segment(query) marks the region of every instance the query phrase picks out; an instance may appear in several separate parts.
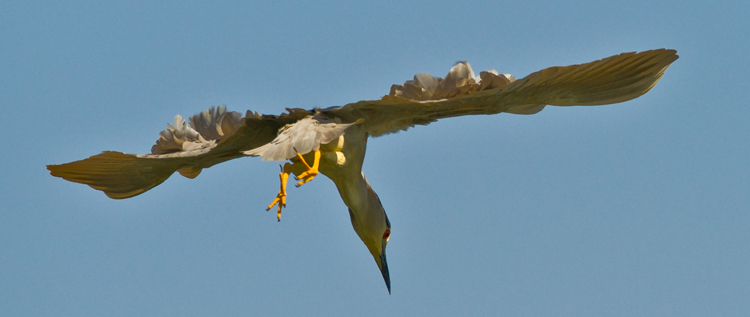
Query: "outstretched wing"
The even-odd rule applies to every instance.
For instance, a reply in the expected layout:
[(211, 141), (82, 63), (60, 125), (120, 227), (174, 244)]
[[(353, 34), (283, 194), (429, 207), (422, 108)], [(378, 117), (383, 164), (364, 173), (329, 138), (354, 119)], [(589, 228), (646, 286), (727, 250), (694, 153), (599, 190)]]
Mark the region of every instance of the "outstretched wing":
[(109, 151), (82, 160), (59, 165), (48, 165), (51, 175), (75, 182), (88, 185), (93, 188), (102, 191), (111, 198), (122, 199), (138, 195), (162, 183), (176, 171), (188, 178), (195, 178), (203, 169), (228, 160), (244, 156), (241, 152), (254, 149), (270, 142), (275, 139), (280, 128), (311, 115), (310, 111), (299, 109), (287, 109), (289, 113), (278, 116), (259, 115), (248, 111), (244, 119), (239, 113), (226, 111), (225, 107), (219, 106), (202, 112), (190, 118), (188, 126), (180, 115), (175, 117), (175, 124), (162, 131), (150, 154), (142, 155), (135, 155)]
[(412, 80), (392, 88), (390, 94), (377, 101), (362, 101), (337, 108), (325, 109), (332, 114), (352, 121), (363, 117), (366, 130), (373, 136), (397, 132), (418, 125), (425, 125), (442, 118), (466, 115), (506, 113), (531, 114), (539, 112), (547, 105), (563, 106), (582, 105), (602, 105), (622, 102), (636, 98), (646, 93), (656, 84), (670, 64), (678, 58), (675, 50), (659, 49), (637, 53), (625, 53), (589, 63), (562, 67), (552, 67), (536, 72), (516, 81), (510, 75), (499, 75), (495, 72), (484, 72), (476, 79), (467, 62), (456, 64), (445, 79), (436, 79), (426, 74), (419, 74)]
[[(277, 116), (262, 116), (248, 111), (244, 118), (237, 112), (227, 112), (224, 107), (212, 108), (190, 118), (189, 126), (181, 116), (175, 117), (175, 124), (162, 132), (150, 155), (134, 155), (108, 151), (83, 160), (64, 164), (47, 166), (52, 175), (74, 182), (85, 184), (104, 192), (111, 198), (120, 199), (136, 196), (163, 182), (176, 171), (187, 178), (195, 178), (204, 168), (245, 155), (262, 155), (264, 159), (279, 160), (288, 159), (296, 147), (315, 149), (316, 144), (337, 137), (352, 123), (361, 123), (372, 137), (404, 130), (418, 124), (427, 124), (442, 118), (473, 114), (495, 114), (501, 112), (532, 114), (542, 110), (545, 105), (599, 105), (628, 101), (644, 94), (654, 86), (668, 66), (678, 58), (674, 50), (662, 49), (637, 53), (626, 53), (585, 64), (544, 69), (517, 81), (511, 75), (501, 75), (494, 71), (482, 72), (477, 79), (467, 62), (458, 63), (445, 78), (434, 78), (427, 74), (419, 74), (402, 85), (393, 85), (390, 94), (377, 101), (363, 101), (336, 108), (313, 111), (298, 109), (287, 109), (290, 113)], [(316, 119), (301, 125), (290, 125), (306, 118), (316, 118), (335, 121), (332, 125)]]

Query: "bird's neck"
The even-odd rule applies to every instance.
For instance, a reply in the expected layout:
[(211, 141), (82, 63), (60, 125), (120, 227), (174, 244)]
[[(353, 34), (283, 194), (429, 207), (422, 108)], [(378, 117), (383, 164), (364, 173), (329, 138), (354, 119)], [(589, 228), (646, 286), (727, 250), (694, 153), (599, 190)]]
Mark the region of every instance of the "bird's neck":
[(348, 206), (353, 227), (356, 232), (368, 247), (375, 245), (377, 241), (373, 240), (382, 236), (385, 226), (387, 222), (385, 212), (377, 195), (365, 179), (361, 172), (357, 178), (352, 177), (335, 183), (344, 202)]
[(344, 178), (335, 183), (344, 202), (355, 214), (359, 214), (367, 210), (373, 209), (373, 204), (380, 204), (377, 195), (366, 180), (363, 174), (359, 173), (358, 175), (352, 175), (352, 177)]
[[(344, 137), (341, 153), (345, 159), (343, 164), (334, 164), (330, 162), (321, 165), (321, 172), (332, 180), (336, 186), (342, 199), (349, 209), (352, 217), (353, 224), (361, 237), (363, 233), (359, 230), (370, 231), (379, 231), (377, 226), (385, 223), (385, 213), (377, 195), (366, 180), (361, 170), (366, 150), (368, 135), (359, 124), (348, 128)], [(383, 236), (381, 231), (378, 236)], [(354, 225), (355, 221), (360, 225)]]

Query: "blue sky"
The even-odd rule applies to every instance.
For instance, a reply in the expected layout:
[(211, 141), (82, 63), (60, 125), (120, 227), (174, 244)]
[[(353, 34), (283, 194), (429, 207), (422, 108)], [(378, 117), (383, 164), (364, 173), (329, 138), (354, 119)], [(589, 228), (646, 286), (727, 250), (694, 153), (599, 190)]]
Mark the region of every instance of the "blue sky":
[[(207, 315), (298, 316), (466, 315), (543, 316), (737, 316), (750, 314), (750, 153), (749, 6), (746, 1), (515, 2), (491, 1), (276, 2), (267, 4), (131, 1), (122, 3), (9, 1), (0, 4), (0, 133), (4, 139), (0, 157), (0, 313), (9, 316), (71, 315), (80, 316), (203, 316)], [(177, 175), (142, 196), (117, 202), (90, 188), (51, 177), (44, 166), (77, 160), (108, 150), (145, 154), (176, 113), (186, 116), (223, 103), (231, 110), (277, 114), (287, 107), (326, 107), (379, 97), (420, 71), (442, 77), (457, 60), (468, 60), (476, 71), (491, 69), (521, 77), (545, 67), (583, 63), (623, 52), (675, 48), (681, 56), (649, 94), (627, 103), (597, 107), (547, 108), (534, 116), (501, 115), (454, 118), (369, 141), (364, 172), (386, 207), (393, 229), (387, 252), (394, 294), (389, 296), (375, 263), (351, 227), (346, 209), (330, 180), (320, 177), (301, 188), (291, 188), (282, 223), (264, 209), (277, 193), (278, 164), (248, 157), (214, 166), (192, 181)]]

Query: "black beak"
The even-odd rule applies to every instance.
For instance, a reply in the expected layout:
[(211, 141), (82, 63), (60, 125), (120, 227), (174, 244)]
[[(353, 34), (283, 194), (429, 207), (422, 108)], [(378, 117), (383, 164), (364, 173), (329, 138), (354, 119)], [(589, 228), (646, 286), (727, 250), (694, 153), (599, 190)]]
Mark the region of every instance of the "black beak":
[(385, 282), (388, 289), (389, 295), (391, 294), (391, 288), (390, 277), (387, 263), (386, 258), (385, 250), (384, 249), (379, 258), (380, 258), (380, 269)]

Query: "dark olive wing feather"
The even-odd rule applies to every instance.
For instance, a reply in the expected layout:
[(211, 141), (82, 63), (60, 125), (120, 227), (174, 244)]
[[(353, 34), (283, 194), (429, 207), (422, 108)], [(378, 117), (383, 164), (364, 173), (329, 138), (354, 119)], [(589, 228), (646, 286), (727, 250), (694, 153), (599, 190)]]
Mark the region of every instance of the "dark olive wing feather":
[[(200, 133), (190, 136), (189, 130), (181, 131), (178, 122), (163, 133), (168, 135), (160, 148), (158, 143), (149, 155), (134, 155), (111, 151), (107, 151), (85, 159), (64, 164), (46, 166), (51, 174), (69, 181), (88, 185), (93, 188), (102, 191), (111, 198), (122, 199), (138, 195), (162, 183), (176, 171), (188, 178), (195, 178), (203, 169), (225, 161), (244, 156), (241, 152), (261, 146), (273, 140), (282, 126), (293, 123), (311, 113), (301, 109), (288, 109), (290, 113), (279, 116), (261, 116), (249, 112), (236, 126), (228, 127), (225, 122), (223, 129), (219, 125), (220, 137), (204, 139)], [(195, 131), (205, 131), (212, 121), (208, 120), (205, 126), (197, 126)], [(187, 150), (178, 150), (181, 145)]]
[(562, 67), (551, 67), (531, 74), (506, 86), (500, 88), (478, 89), (469, 88), (450, 98), (438, 100), (418, 100), (406, 98), (392, 94), (375, 101), (361, 101), (327, 111), (351, 121), (364, 117), (364, 124), (371, 135), (376, 136), (405, 130), (416, 125), (424, 125), (442, 118), (466, 115), (493, 114), (504, 112), (519, 114), (532, 114), (542, 110), (545, 105), (565, 106), (580, 105), (602, 105), (622, 102), (636, 98), (648, 92), (659, 80), (669, 65), (678, 58), (674, 50), (661, 49), (636, 53), (624, 53), (589, 63)]

